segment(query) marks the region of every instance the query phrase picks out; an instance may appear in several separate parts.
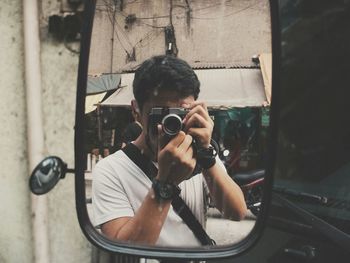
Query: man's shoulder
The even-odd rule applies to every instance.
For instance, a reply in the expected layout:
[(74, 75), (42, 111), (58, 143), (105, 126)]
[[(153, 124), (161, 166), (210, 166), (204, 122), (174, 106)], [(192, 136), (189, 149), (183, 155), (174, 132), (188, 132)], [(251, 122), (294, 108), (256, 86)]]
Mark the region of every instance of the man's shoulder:
[(130, 162), (130, 161), (122, 150), (119, 150), (114, 153), (104, 158), (97, 163), (94, 169), (96, 171), (94, 172), (103, 171), (117, 171), (128, 165)]

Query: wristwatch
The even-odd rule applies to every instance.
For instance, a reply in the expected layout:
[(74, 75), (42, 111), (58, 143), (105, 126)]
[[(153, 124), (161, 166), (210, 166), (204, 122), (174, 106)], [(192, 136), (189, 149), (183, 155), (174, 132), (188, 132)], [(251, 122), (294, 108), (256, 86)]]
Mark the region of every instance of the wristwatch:
[(211, 145), (210, 144), (208, 148), (201, 148), (197, 149), (197, 161), (201, 168), (204, 169), (208, 169), (215, 165), (216, 161), (217, 152), (213, 146)]
[(179, 195), (181, 191), (181, 190), (177, 185), (170, 183), (161, 182), (157, 179), (153, 179), (152, 187), (155, 193), (157, 200), (170, 200)]

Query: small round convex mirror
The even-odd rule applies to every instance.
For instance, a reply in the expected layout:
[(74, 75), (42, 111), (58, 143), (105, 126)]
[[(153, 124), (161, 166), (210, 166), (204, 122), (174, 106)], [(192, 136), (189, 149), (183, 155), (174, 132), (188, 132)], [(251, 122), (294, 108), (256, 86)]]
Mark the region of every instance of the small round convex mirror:
[(41, 195), (46, 193), (50, 191), (56, 185), (59, 180), (64, 178), (67, 170), (67, 166), (59, 157), (53, 156), (49, 156), (40, 162), (35, 168), (30, 176), (29, 185), (32, 192), (37, 195)]

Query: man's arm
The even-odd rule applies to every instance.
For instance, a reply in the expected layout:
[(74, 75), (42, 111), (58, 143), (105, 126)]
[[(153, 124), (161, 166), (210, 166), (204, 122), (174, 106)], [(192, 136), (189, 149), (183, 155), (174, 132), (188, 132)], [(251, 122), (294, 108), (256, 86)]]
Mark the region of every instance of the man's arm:
[[(225, 218), (229, 218), (235, 220), (240, 220), (244, 218), (247, 210), (243, 194), (241, 190), (238, 186), (229, 176), (224, 168), (217, 163), (210, 168), (203, 171), (203, 174), (208, 185), (210, 193), (213, 198), (216, 205)], [(200, 147), (207, 148), (209, 147), (214, 124), (213, 120), (209, 116), (207, 107), (205, 103), (200, 101), (196, 101), (189, 106), (190, 110), (184, 119), (185, 131), (193, 136)], [(188, 107), (188, 105), (183, 105), (183, 107)]]
[(121, 217), (104, 223), (101, 228), (102, 232), (108, 237), (115, 240), (128, 241), (149, 244), (155, 244), (158, 239), (159, 235), (168, 213), (171, 204), (171, 200), (166, 200), (158, 201), (155, 197), (153, 189), (150, 189), (141, 206), (133, 217)]
[(216, 206), (220, 211), (224, 217), (230, 219), (238, 221), (243, 219), (246, 215), (247, 209), (245, 201), (244, 196), (240, 188), (230, 177), (222, 166), (218, 162), (215, 165), (208, 169), (202, 172), (209, 188), (210, 194), (213, 199)]
[[(108, 237), (112, 239), (119, 240), (150, 244), (155, 244), (159, 237), (162, 228), (166, 219), (171, 204), (171, 200), (158, 200), (154, 192), (153, 188), (151, 188), (142, 203), (140, 207), (133, 217), (123, 217), (111, 220), (103, 224), (101, 228), (102, 232)], [(189, 176), (194, 170), (196, 161), (193, 157), (193, 150), (191, 146), (192, 141), (192, 137), (181, 131), (177, 136), (172, 139), (165, 147), (158, 150), (158, 162), (159, 170), (156, 178), (161, 182), (168, 183), (172, 183), (177, 185)], [(163, 139), (162, 129), (158, 126), (159, 142)]]

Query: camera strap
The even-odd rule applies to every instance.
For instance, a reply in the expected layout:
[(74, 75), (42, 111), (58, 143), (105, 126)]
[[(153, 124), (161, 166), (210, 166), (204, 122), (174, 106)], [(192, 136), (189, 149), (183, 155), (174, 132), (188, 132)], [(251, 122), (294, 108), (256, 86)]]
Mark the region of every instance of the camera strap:
[[(203, 245), (216, 245), (215, 240), (211, 239), (197, 219), (194, 215), (191, 210), (179, 195), (172, 200), (172, 204), (174, 211), (178, 214), (191, 230), (196, 237), (201, 243)], [(130, 143), (125, 146), (122, 150), (146, 175), (152, 181), (157, 174), (158, 170), (152, 162), (145, 156), (141, 152), (134, 144)]]

